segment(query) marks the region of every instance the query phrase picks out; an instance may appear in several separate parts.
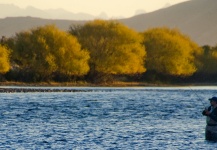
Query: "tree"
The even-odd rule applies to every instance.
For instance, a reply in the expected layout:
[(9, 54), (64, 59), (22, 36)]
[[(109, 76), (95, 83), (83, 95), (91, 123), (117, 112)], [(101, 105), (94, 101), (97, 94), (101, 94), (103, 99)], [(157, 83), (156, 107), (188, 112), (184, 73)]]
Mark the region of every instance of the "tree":
[(3, 74), (4, 74), (10, 70), (10, 57), (9, 59), (10, 51), (4, 46), (0, 45), (0, 73)]
[(201, 48), (203, 48), (203, 52), (204, 52), (202, 56), (200, 57), (200, 61), (202, 65), (201, 66), (200, 70), (197, 72), (203, 73), (201, 74), (212, 75), (216, 75), (217, 73), (217, 46), (215, 47), (211, 47), (207, 45), (206, 45)]
[(147, 56), (147, 70), (150, 71), (155, 71), (155, 72), (167, 75), (182, 76), (189, 76), (193, 74), (197, 69), (195, 60), (195, 56), (200, 54), (201, 50), (197, 44), (192, 41), (186, 36), (182, 34), (178, 30), (174, 29), (164, 28), (153, 28), (143, 32), (144, 40), (144, 45), (146, 46)]
[(86, 74), (89, 70), (88, 62), (89, 58), (89, 53), (85, 50), (81, 50), (81, 47), (76, 38), (71, 35), (59, 30), (59, 29), (52, 25), (48, 25), (36, 28), (26, 32), (22, 32), (17, 34), (15, 38), (15, 49), (13, 55), (14, 60), (16, 61), (23, 70), (27, 70), (43, 79), (48, 79), (52, 74), (57, 73), (64, 74), (70, 76), (74, 75), (75, 76), (81, 76)]
[(70, 33), (76, 36), (81, 44), (83, 48), (89, 50), (90, 54), (90, 65), (91, 69), (90, 73), (94, 78), (97, 75), (104, 75), (102, 80), (105, 80), (105, 77), (110, 75), (127, 74), (132, 74), (141, 73), (145, 72), (144, 62), (146, 54), (144, 46), (142, 46), (142, 36), (135, 31), (127, 27), (122, 24), (115, 21), (94, 20), (87, 23), (83, 26), (75, 26), (70, 28)]

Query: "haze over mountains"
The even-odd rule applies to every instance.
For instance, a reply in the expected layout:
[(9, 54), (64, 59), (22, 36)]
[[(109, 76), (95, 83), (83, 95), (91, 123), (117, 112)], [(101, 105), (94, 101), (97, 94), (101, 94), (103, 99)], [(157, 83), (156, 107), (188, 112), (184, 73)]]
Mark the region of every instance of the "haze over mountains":
[(98, 15), (99, 16), (94, 16), (90, 14), (84, 13), (74, 13), (67, 11), (63, 9), (51, 9), (43, 10), (35, 8), (36, 7), (28, 6), (28, 7), (24, 9), (12, 4), (0, 4), (0, 18), (11, 17), (24, 17), (28, 16), (40, 18), (47, 19), (59, 19), (78, 20), (92, 20), (95, 18), (108, 19), (108, 16), (104, 13), (103, 12)]
[[(117, 20), (134, 29), (137, 31), (141, 32), (154, 27), (162, 27), (166, 26), (170, 28), (177, 28), (183, 33), (189, 36), (190, 38), (201, 46), (206, 45), (214, 46), (217, 45), (217, 0), (191, 0), (162, 9), (153, 12), (137, 15), (133, 17)], [(67, 31), (70, 25), (75, 24), (83, 24), (87, 21), (80, 21), (85, 19), (72, 19), (63, 20), (51, 19), (43, 19), (39, 16), (44, 16), (50, 14), (46, 12), (40, 13), (36, 9), (34, 14), (30, 14), (31, 17), (9, 17), (0, 19), (0, 36), (4, 36), (8, 37), (14, 35), (18, 32), (47, 24), (56, 24), (58, 28)], [(60, 12), (56, 12), (55, 16), (64, 14), (61, 9)], [(0, 11), (5, 13), (8, 11), (2, 11), (0, 4)], [(12, 16), (6, 14), (0, 14), (0, 18), (3, 15)], [(28, 7), (27, 9), (24, 11), (28, 11)], [(17, 16), (23, 16), (17, 14)]]

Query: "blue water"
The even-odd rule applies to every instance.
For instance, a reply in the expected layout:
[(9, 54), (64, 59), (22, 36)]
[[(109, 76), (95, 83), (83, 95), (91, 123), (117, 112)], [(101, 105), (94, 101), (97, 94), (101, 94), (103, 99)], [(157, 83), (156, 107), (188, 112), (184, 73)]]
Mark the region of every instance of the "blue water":
[[(0, 93), (0, 149), (34, 149), (89, 150), (123, 150), (142, 150), (146, 149), (155, 150), (180, 150), (193, 149), (197, 150), (210, 149), (217, 147), (217, 143), (208, 142), (204, 140), (205, 117), (201, 115), (202, 109), (209, 104), (207, 99), (217, 94), (217, 87), (177, 87), (175, 88), (89, 88), (94, 90), (90, 92), (54, 93)], [(78, 88), (82, 90), (88, 88)]]

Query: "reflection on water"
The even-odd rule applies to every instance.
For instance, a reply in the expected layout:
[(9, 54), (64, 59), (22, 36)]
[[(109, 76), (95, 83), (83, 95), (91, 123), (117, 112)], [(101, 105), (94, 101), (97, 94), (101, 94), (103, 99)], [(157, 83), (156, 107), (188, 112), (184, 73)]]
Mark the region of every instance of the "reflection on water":
[(163, 149), (212, 149), (215, 144), (204, 140), (204, 135), (205, 119), (201, 114), (202, 109), (209, 104), (207, 99), (215, 95), (216, 91), (216, 87), (181, 87), (157, 88), (153, 87), (147, 88), (91, 88), (87, 87), (77, 89), (94, 89), (93, 92), (51, 93), (1, 93), (0, 108), (0, 116), (1, 120), (0, 129), (0, 149), (94, 149)]

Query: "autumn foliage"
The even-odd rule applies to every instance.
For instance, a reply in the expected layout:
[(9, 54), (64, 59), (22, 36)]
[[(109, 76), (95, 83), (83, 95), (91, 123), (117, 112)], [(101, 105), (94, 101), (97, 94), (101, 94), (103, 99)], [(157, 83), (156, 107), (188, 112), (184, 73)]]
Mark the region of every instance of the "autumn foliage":
[(84, 26), (71, 28), (71, 33), (78, 38), (79, 42), (81, 43), (82, 47), (88, 50), (90, 54), (90, 67), (92, 75), (93, 76), (100, 74), (106, 76), (106, 75), (129, 74), (143, 73), (146, 71), (144, 63), (146, 54), (145, 47), (141, 44), (143, 40), (141, 35), (135, 31), (115, 21), (110, 21), (97, 20), (86, 23)]
[(40, 27), (36, 28), (29, 31), (18, 33), (14, 39), (13, 60), (15, 63), (19, 65), (19, 69), (23, 70), (35, 75), (34, 76), (42, 80), (51, 78), (53, 74), (62, 74), (70, 76), (75, 75), (73, 76), (78, 76), (85, 75), (89, 70), (88, 62), (89, 58), (89, 54), (86, 50), (82, 50), (80, 45), (75, 37), (65, 32), (61, 31), (52, 25), (46, 25), (48, 26)]
[(10, 52), (5, 46), (1, 46), (0, 44), (0, 74), (4, 74), (9, 71), (10, 67), (10, 63), (9, 60), (10, 62), (9, 54), (10, 56)]
[(6, 79), (18, 81), (67, 81), (78, 80), (94, 82), (107, 82), (115, 80), (123, 79), (127, 81), (134, 79), (138, 81), (147, 81), (146, 73), (152, 76), (163, 76), (162, 83), (167, 77), (184, 78), (200, 78), (202, 74), (215, 76), (217, 73), (216, 67), (217, 55), (216, 47), (210, 47), (208, 46), (200, 47), (187, 36), (183, 34), (178, 30), (165, 27), (153, 28), (139, 33), (116, 21), (112, 20), (93, 20), (82, 25), (70, 26), (68, 32), (59, 30), (55, 25), (48, 25), (39, 27), (18, 33), (13, 37), (8, 38), (1, 41), (0, 52), (0, 73), (4, 75)]
[(149, 70), (153, 70), (157, 72), (171, 75), (182, 76), (187, 76), (191, 75), (197, 71), (197, 69), (195, 63), (195, 54), (201, 53), (202, 50), (199, 48), (197, 44), (192, 41), (186, 36), (180, 33), (178, 30), (166, 28), (155, 28), (144, 32), (143, 34), (145, 39), (144, 42), (145, 47), (146, 45), (147, 56), (148, 54), (147, 61), (147, 69)]

